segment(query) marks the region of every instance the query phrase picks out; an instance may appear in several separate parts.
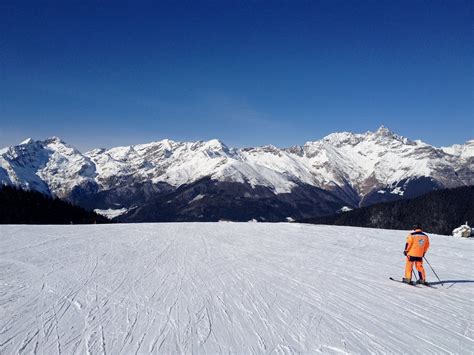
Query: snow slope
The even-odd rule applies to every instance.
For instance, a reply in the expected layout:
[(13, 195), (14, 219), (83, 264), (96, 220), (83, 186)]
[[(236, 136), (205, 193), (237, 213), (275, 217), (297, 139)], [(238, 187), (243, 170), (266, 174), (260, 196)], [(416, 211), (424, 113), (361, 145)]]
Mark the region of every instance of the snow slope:
[[(474, 275), (472, 268), (474, 245), (472, 240), (433, 235), (428, 259), (445, 282), (434, 289), (423, 287), (415, 288), (388, 280), (388, 276), (401, 277), (404, 265), (402, 251), (406, 232), (397, 231), (291, 224), (229, 223), (190, 224), (150, 224), (67, 226), (0, 226), (0, 353), (88, 353), (99, 354), (192, 353), (293, 353), (300, 352), (325, 353), (472, 354), (474, 349), (473, 309)], [(435, 281), (433, 274), (428, 270), (428, 280)]]

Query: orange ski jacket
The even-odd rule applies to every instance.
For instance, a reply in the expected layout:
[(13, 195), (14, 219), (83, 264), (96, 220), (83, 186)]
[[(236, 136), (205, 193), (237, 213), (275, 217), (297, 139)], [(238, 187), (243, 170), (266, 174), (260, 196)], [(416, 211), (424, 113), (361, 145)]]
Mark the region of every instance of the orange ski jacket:
[(429, 248), (430, 243), (429, 238), (425, 233), (423, 233), (421, 229), (417, 229), (410, 233), (407, 238), (406, 242), (405, 251), (408, 256), (419, 257), (423, 257)]

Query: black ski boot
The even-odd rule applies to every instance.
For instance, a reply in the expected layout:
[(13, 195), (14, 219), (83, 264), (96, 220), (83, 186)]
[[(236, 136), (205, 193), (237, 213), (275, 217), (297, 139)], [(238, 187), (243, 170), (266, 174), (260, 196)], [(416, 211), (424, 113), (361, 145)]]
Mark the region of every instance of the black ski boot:
[(414, 284), (411, 280), (411, 279), (406, 278), (402, 278), (402, 282), (405, 283), (412, 285), (414, 285)]

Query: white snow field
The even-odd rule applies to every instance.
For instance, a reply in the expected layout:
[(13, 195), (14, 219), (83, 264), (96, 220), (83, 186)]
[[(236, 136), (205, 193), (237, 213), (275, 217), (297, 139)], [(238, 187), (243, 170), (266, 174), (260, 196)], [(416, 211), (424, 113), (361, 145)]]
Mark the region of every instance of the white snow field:
[[(0, 353), (74, 354), (221, 353), (287, 353), (470, 354), (474, 353), (473, 315), (474, 311), (474, 240), (432, 235), (428, 260), (445, 283), (435, 285), (436, 289), (422, 286), (414, 287), (391, 281), (389, 276), (402, 278), (404, 266), (403, 249), (407, 232), (356, 228), (291, 224), (223, 223), (97, 225), (77, 226), (0, 226)], [(429, 281), (437, 280), (426, 264)]]

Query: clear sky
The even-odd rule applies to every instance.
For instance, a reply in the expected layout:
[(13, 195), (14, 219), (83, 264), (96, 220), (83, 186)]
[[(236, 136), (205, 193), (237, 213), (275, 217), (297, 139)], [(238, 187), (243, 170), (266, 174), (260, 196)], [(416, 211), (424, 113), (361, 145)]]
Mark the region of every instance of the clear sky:
[(473, 1), (288, 1), (91, 1), (85, 0), (43, 1), (1, 0), (0, 5), (0, 146), (12, 145), (28, 137), (40, 139), (55, 135), (82, 149), (141, 143), (168, 138), (175, 140), (203, 140), (218, 138), (230, 146), (251, 146), (269, 144), (284, 147), (318, 139), (334, 131), (363, 132), (376, 129), (382, 124), (399, 134), (440, 146), (463, 142), (474, 137), (473, 116)]

